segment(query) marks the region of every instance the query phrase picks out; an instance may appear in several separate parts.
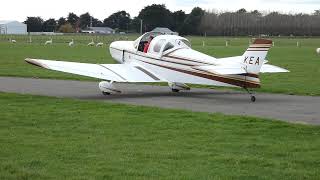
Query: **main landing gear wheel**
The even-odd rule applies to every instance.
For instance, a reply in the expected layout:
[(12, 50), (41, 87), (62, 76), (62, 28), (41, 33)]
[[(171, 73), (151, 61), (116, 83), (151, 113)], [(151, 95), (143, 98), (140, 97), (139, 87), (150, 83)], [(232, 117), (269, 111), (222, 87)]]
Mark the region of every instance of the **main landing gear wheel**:
[(176, 92), (176, 93), (180, 91), (181, 90), (176, 89), (172, 89), (172, 92)]
[(106, 96), (111, 94), (112, 93), (106, 92), (102, 92), (102, 94)]
[(257, 101), (256, 100), (255, 96), (251, 96), (251, 101), (253, 102)]
[(249, 95), (250, 93), (251, 98), (251, 102), (255, 102), (256, 101), (256, 97), (254, 96), (252, 92), (250, 92), (247, 88), (243, 88), (248, 92)]

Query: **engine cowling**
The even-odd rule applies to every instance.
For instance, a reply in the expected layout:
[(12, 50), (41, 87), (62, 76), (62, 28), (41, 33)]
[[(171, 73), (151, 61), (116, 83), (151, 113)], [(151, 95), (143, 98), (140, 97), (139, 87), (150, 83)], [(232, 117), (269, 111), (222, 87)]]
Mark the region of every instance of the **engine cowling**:
[(99, 83), (99, 89), (103, 92), (113, 94), (121, 93), (121, 91), (116, 88), (113, 84), (114, 83), (106, 82), (108, 81), (103, 81)]

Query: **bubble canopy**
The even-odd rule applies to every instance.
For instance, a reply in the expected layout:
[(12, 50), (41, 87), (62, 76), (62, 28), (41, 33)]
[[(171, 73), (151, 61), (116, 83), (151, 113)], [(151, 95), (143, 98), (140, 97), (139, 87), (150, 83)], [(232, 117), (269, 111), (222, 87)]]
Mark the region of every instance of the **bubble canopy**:
[(147, 43), (151, 36), (153, 37), (152, 41), (150, 43), (149, 48), (147, 53), (154, 54), (163, 54), (171, 52), (177, 49), (186, 48), (191, 48), (191, 44), (190, 43), (187, 39), (180, 36), (174, 35), (165, 35), (161, 33), (153, 32), (149, 32), (144, 34), (134, 41), (134, 47), (139, 51), (143, 51), (143, 47), (145, 43)]

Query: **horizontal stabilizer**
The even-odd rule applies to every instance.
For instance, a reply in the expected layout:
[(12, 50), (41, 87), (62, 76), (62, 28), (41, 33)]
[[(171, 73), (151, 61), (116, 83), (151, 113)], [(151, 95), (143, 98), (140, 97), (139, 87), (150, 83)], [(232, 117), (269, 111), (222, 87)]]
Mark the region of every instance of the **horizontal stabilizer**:
[(192, 67), (195, 69), (208, 72), (210, 73), (226, 75), (240, 74), (244, 74), (247, 73), (244, 68), (243, 68), (240, 66), (198, 66), (196, 67)]
[(265, 64), (263, 65), (262, 66), (260, 72), (263, 73), (276, 73), (285, 72), (289, 72), (289, 71), (283, 68), (278, 67), (273, 65)]

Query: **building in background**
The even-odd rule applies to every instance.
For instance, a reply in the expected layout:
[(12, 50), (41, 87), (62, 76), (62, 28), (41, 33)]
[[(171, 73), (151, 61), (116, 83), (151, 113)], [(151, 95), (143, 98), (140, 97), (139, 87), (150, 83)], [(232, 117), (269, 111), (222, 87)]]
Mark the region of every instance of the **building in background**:
[(104, 34), (115, 34), (115, 30), (111, 28), (107, 27), (89, 27), (83, 30), (80, 31), (83, 33), (89, 33)]
[(1, 21), (0, 19), (0, 34), (27, 34), (27, 25), (23, 23), (16, 21)]
[(158, 32), (163, 34), (172, 35), (178, 35), (178, 32), (174, 32), (172, 31), (168, 28), (160, 27), (158, 27), (154, 29), (153, 28), (152, 32)]

